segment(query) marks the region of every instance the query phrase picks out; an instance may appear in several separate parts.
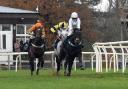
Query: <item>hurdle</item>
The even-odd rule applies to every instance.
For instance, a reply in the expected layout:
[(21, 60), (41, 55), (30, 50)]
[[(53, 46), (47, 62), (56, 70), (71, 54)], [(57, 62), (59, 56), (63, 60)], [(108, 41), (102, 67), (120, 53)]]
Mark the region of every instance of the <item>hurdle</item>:
[[(103, 65), (102, 62), (103, 64), (103, 59), (105, 59), (106, 71), (107, 73), (110, 69), (111, 71), (111, 65), (113, 61), (113, 64), (114, 72), (117, 72), (119, 69), (119, 57), (121, 57), (122, 68), (122, 72), (123, 74), (126, 68), (126, 64), (128, 59), (128, 41), (118, 41), (116, 42), (97, 42), (92, 45), (93, 48), (96, 56), (96, 72), (101, 72), (103, 71), (102, 67), (103, 69)], [(109, 66), (109, 70), (108, 67), (108, 62), (110, 59)], [(110, 58), (107, 56), (111, 56)]]

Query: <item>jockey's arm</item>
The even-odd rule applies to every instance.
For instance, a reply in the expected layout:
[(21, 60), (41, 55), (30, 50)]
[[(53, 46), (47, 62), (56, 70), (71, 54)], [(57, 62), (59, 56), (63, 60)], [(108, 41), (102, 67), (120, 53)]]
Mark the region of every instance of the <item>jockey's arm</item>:
[(49, 30), (53, 33), (55, 33), (57, 31), (53, 28), (52, 28)]
[(70, 36), (72, 34), (73, 30), (72, 23), (72, 19), (69, 19), (69, 24), (68, 29), (69, 27), (68, 32), (68, 36)]
[(68, 36), (69, 36), (73, 33), (73, 29), (69, 29), (68, 32)]
[(35, 25), (34, 25), (28, 30), (28, 34), (30, 34), (30, 36), (35, 29)]
[(78, 27), (79, 31), (81, 27), (79, 26), (81, 26), (81, 22), (79, 18), (78, 19), (77, 29)]
[(59, 27), (60, 26), (56, 25), (49, 30), (56, 35), (59, 28)]

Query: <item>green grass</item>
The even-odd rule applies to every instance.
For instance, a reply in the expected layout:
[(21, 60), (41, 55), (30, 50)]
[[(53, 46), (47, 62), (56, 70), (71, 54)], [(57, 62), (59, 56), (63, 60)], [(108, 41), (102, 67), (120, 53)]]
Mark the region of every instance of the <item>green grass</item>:
[(55, 76), (52, 70), (42, 70), (40, 71), (40, 75), (38, 76), (35, 75), (31, 77), (29, 71), (30, 70), (21, 70), (17, 72), (11, 71), (5, 71), (1, 70), (0, 73), (0, 89), (128, 89), (128, 72), (127, 72), (123, 74), (121, 72), (115, 73), (111, 72), (107, 73), (95, 73), (95, 71), (92, 72), (90, 69), (85, 69), (84, 71), (82, 70), (73, 71), (72, 74), (72, 76), (70, 77), (63, 76), (63, 72), (62, 70), (59, 77)]

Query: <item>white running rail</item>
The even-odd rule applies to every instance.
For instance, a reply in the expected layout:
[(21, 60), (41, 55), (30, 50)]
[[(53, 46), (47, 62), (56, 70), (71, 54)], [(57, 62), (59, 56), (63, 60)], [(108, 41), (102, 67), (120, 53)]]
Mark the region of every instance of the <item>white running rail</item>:
[[(4, 53), (0, 53), (0, 56), (6, 56), (4, 55), (9, 56), (16, 55), (17, 56), (15, 61), (14, 59), (13, 62), (15, 62), (15, 70), (17, 73), (18, 67), (18, 61), (19, 63), (19, 68), (21, 69), (22, 60), (21, 55), (26, 55), (29, 53), (27, 52), (8, 52)], [(82, 52), (82, 60), (85, 61), (84, 58), (85, 60), (84, 56), (86, 55), (90, 55), (91, 61), (91, 65), (93, 71), (94, 67), (93, 64), (94, 66), (93, 62), (94, 63), (95, 52)], [(51, 58), (51, 60), (52, 68), (56, 68), (56, 59), (54, 57), (54, 51), (49, 51), (45, 52), (45, 55), (50, 54), (52, 55)], [(8, 59), (8, 69), (10, 70), (11, 65), (10, 64), (11, 60), (10, 62), (10, 59)], [(76, 65), (77, 61), (75, 59), (74, 61), (74, 68), (76, 71)], [(37, 59), (35, 62), (37, 66)], [(37, 67), (36, 66), (36, 68), (37, 68)]]

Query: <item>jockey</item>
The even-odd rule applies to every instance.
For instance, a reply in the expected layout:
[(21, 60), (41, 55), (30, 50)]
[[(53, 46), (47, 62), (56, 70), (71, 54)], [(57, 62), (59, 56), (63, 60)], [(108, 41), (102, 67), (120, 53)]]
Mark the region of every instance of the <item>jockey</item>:
[(80, 25), (81, 27), (81, 21), (79, 17), (78, 18), (78, 13), (77, 12), (73, 12), (72, 11), (71, 16), (69, 20), (69, 36), (74, 32), (76, 32), (72, 30), (77, 29), (78, 29), (79, 32), (81, 28)]
[(30, 38), (29, 45), (30, 47), (31, 45), (32, 39), (36, 38), (35, 37), (35, 31), (38, 29), (42, 29), (42, 37), (45, 37), (45, 32), (43, 28), (44, 28), (44, 24), (41, 20), (37, 20), (37, 21), (28, 31), (31, 36)]
[[(69, 24), (68, 22), (69, 26), (69, 31), (67, 39), (66, 38), (63, 44), (65, 47), (66, 45), (68, 40), (72, 35), (74, 32), (80, 32), (81, 26), (80, 28), (81, 24), (81, 21), (79, 17), (78, 18), (78, 13), (77, 12), (73, 12), (72, 11), (71, 16), (69, 20)], [(77, 29), (77, 31), (74, 30)]]
[[(30, 35), (36, 36), (35, 35), (35, 31), (40, 28), (43, 29), (44, 26), (44, 24), (41, 20), (37, 20), (37, 22), (28, 30)], [(43, 35), (45, 36), (45, 32)], [(45, 30), (43, 30), (43, 31), (44, 31)]]
[(56, 25), (50, 29), (51, 32), (58, 35), (58, 36), (54, 44), (54, 48), (58, 47), (57, 46), (57, 44), (60, 40), (61, 36), (61, 30), (66, 30), (68, 27), (68, 22), (67, 24), (64, 20), (63, 22), (61, 22)]

